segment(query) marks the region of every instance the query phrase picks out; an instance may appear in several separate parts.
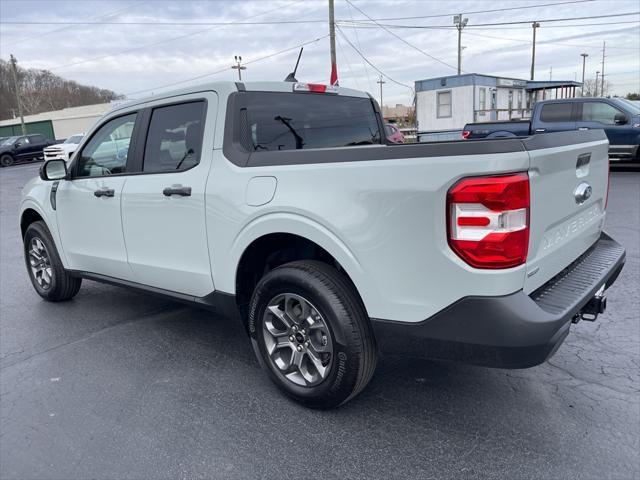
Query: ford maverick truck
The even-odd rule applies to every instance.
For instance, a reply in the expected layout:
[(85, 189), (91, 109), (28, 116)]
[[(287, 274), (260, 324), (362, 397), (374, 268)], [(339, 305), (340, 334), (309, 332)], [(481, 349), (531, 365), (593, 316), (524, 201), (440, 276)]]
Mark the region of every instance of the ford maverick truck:
[(279, 82), (236, 83), (226, 82), (203, 85), (135, 101), (112, 110), (83, 138), (71, 162), (53, 159), (41, 165), (40, 175), (24, 187), (19, 215), (27, 271), (36, 292), (47, 301), (71, 300), (86, 279), (129, 287), (194, 304), (243, 323), (261, 365), (279, 388), (302, 404), (319, 408), (336, 407), (357, 395), (372, 377), (379, 354), (401, 354), (505, 368), (529, 368), (550, 358), (580, 319), (594, 320), (606, 308), (606, 293), (624, 265), (625, 250), (603, 231), (608, 190), (607, 140), (602, 130), (566, 132), (520, 138), (397, 145), (388, 142), (378, 104), (368, 94), (344, 88), (314, 84)]

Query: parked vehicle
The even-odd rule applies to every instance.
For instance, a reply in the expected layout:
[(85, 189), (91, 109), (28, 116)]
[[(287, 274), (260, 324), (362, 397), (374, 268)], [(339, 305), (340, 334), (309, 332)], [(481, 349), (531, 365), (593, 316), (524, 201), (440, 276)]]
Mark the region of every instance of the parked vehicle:
[(404, 135), (395, 125), (387, 123), (385, 126), (386, 135), (389, 142), (394, 143), (404, 143), (405, 141)]
[(464, 139), (512, 137), (571, 130), (580, 130), (603, 129), (609, 140), (609, 155), (612, 160), (623, 160), (640, 161), (640, 108), (627, 100), (615, 98), (584, 98), (539, 101), (534, 106), (531, 121), (518, 121), (471, 123), (465, 126), (462, 135)]
[(67, 138), (64, 142), (47, 147), (43, 150), (45, 160), (58, 159), (62, 159), (66, 161), (69, 161), (76, 150), (81, 141), (84, 136), (84, 133), (78, 133)]
[(39, 134), (31, 134), (24, 136), (15, 136), (6, 138), (0, 145), (0, 166), (5, 167), (9, 166), (17, 162), (24, 161), (31, 161), (43, 157), (43, 149), (48, 146), (56, 143), (49, 140), (43, 135)]
[(75, 297), (84, 278), (130, 287), (205, 307), (243, 321), (258, 359), (276, 385), (299, 402), (312, 407), (330, 408), (348, 401), (364, 388), (374, 372), (378, 353), (399, 353), (506, 368), (528, 368), (552, 356), (578, 319), (594, 320), (606, 307), (605, 291), (615, 280), (624, 263), (625, 250), (603, 231), (608, 187), (607, 139), (601, 130), (568, 132), (475, 142), (386, 145), (378, 104), (365, 93), (334, 86), (279, 82), (234, 83), (220, 82), (150, 97), (112, 110), (89, 132), (68, 166), (64, 160), (49, 160), (23, 190), (19, 215), (27, 270), (35, 291), (46, 300), (61, 301)]

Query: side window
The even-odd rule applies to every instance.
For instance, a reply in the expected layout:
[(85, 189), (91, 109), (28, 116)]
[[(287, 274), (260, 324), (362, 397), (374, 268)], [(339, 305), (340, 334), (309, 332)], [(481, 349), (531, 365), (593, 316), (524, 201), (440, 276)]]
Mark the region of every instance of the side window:
[(45, 143), (45, 138), (43, 135), (39, 135), (33, 135), (31, 138), (31, 142), (34, 144), (40, 144)]
[(143, 172), (165, 172), (185, 170), (199, 164), (202, 145), (204, 112), (205, 103), (200, 101), (155, 108), (152, 113), (145, 147), (143, 168)]
[(440, 92), (437, 92), (437, 118), (452, 117), (452, 102), (451, 91), (444, 91)]
[(565, 103), (552, 103), (543, 105), (540, 117), (541, 122), (568, 122), (572, 120), (572, 103), (567, 102)]
[(583, 104), (582, 119), (583, 121), (594, 122), (598, 122), (604, 124), (611, 125), (615, 124), (614, 118), (617, 113), (621, 113), (615, 107), (603, 102), (586, 102)]
[(30, 141), (28, 137), (22, 137), (17, 140), (19, 141), (15, 142), (21, 146), (29, 145), (30, 143)]
[(101, 176), (106, 175), (124, 173), (130, 148), (130, 143), (136, 119), (136, 113), (116, 118), (103, 125), (93, 136), (83, 149), (78, 160), (76, 176), (81, 177)]

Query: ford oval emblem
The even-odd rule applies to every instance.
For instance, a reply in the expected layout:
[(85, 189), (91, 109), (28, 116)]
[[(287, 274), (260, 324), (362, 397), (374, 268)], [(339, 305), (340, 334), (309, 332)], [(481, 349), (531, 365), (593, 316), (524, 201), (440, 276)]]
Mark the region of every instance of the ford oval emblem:
[(587, 182), (583, 182), (577, 186), (574, 193), (575, 202), (580, 205), (590, 198), (592, 193), (592, 188)]

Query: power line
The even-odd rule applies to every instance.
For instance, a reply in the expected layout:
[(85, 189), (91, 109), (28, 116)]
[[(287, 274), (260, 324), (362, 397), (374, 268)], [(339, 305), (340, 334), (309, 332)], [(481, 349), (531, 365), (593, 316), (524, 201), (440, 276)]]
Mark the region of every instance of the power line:
[[(47, 70), (59, 70), (65, 68), (99, 60), (110, 57), (144, 49), (177, 40), (193, 36), (207, 31), (216, 30), (211, 28), (204, 29), (182, 35), (135, 47), (104, 55), (57, 66), (47, 68)], [(256, 14), (247, 18), (253, 18), (271, 13), (275, 11), (279, 11), (284, 7), (279, 7)], [(284, 6), (291, 6), (303, 0), (296, 0)]]
[[(532, 41), (523, 39), (516, 39), (505, 37), (500, 37), (482, 34), (468, 32), (465, 34), (478, 37), (493, 39), (529, 45), (531, 45)], [(552, 40), (538, 41), (537, 44), (546, 44), (571, 47), (586, 48), (600, 49), (600, 46), (596, 45), (578, 44), (571, 44), (556, 42)], [(620, 31), (625, 31), (628, 29), (620, 29), (622, 30), (604, 31), (595, 32), (588, 34), (584, 34), (580, 36), (593, 36), (619, 32)], [(626, 50), (639, 50), (640, 47), (607, 47)]]
[[(24, 42), (28, 40), (34, 40), (41, 37), (67, 30), (73, 27), (73, 25), (69, 25), (64, 27), (48, 31), (35, 36), (30, 35), (4, 45), (5, 47), (19, 44)], [(139, 6), (149, 2), (145, 1), (129, 5), (126, 7), (97, 17), (98, 19), (102, 19), (111, 17), (116, 16), (123, 12)], [(96, 18), (95, 15), (89, 18)]]
[[(640, 14), (640, 11), (636, 12), (629, 12), (618, 14), (599, 15), (595, 16), (558, 18), (534, 20), (529, 20), (505, 22), (481, 23), (469, 24), (466, 28), (477, 28), (491, 26), (491, 27), (526, 24), (528, 26), (535, 21), (541, 23), (550, 23), (581, 20), (636, 15)], [(382, 27), (395, 28), (422, 29), (452, 29), (456, 26), (450, 25), (401, 25), (381, 24), (372, 19), (373, 22)], [(578, 26), (584, 26), (590, 24), (575, 24), (571, 25), (562, 25), (563, 27)], [(631, 20), (633, 21), (615, 22), (616, 23), (635, 23), (639, 20)], [(355, 22), (365, 26), (368, 22), (363, 20)], [(605, 25), (608, 23), (599, 23), (599, 25)], [(552, 25), (547, 25), (546, 28), (553, 27)]]
[[(371, 91), (373, 91), (373, 88), (369, 74), (368, 68), (366, 63), (362, 59), (362, 64), (366, 74), (367, 80), (370, 90)], [(359, 49), (362, 50), (362, 47), (359, 38), (358, 32), (356, 28), (354, 28), (353, 31), (356, 37), (356, 42), (358, 46)], [(347, 9), (349, 13), (350, 18), (353, 22), (353, 16), (351, 8), (351, 4), (347, 3)]]
[[(161, 22), (110, 22), (88, 21), (28, 21), (18, 20), (0, 21), (0, 24), (15, 25), (125, 25), (133, 25), (138, 26), (142, 25), (159, 26), (185, 26), (194, 25), (198, 26), (251, 25), (285, 24), (306, 23), (326, 23), (327, 19), (311, 19), (307, 20), (278, 21), (262, 22), (183, 22), (171, 21)], [(509, 7), (494, 9), (465, 12), (465, 14), (480, 14), (514, 10), (571, 4), (592, 2), (596, 0), (569, 0), (569, 1), (514, 7)], [(407, 17), (392, 17), (369, 19), (372, 21), (394, 21), (418, 19), (447, 17), (458, 13), (454, 12), (452, 13), (428, 15)]]
[(450, 64), (430, 54), (416, 46), (407, 41), (382, 25), (378, 23), (370, 17), (364, 12), (349, 0), (345, 0), (363, 15), (373, 21), (374, 23), (387, 32), (410, 47), (421, 53), (429, 58), (453, 69), (457, 71), (457, 67)]
[(337, 31), (341, 34), (343, 38), (365, 62), (371, 66), (375, 70), (380, 74), (384, 75), (387, 79), (398, 85), (402, 86), (409, 89), (414, 96), (415, 94), (414, 89), (408, 85), (398, 81), (393, 78), (384, 72), (372, 63), (361, 51), (357, 49), (344, 33), (340, 27), (336, 24)]
[[(229, 71), (229, 66), (221, 69), (178, 81), (142, 90), (126, 93), (125, 96), (134, 95), (174, 86), (222, 73)], [(312, 40), (290, 47), (256, 59), (244, 62), (244, 65), (247, 65), (259, 62), (304, 46), (315, 43), (328, 37), (328, 34)]]

